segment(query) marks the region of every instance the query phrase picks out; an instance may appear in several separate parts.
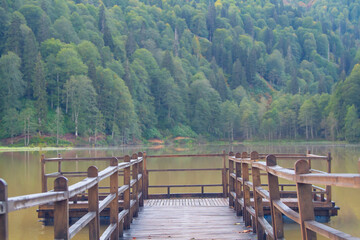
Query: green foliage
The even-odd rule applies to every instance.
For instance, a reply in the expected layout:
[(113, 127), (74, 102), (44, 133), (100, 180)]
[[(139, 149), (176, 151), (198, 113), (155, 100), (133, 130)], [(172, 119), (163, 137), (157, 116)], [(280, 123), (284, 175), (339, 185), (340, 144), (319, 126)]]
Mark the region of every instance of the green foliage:
[[(357, 49), (360, 36), (358, 26), (359, 6), (356, 1), (319, 0), (309, 8), (303, 8), (294, 1), (289, 5), (275, 1), (234, 1), (230, 0), (212, 1), (132, 1), (120, 1), (17, 0), (1, 2), (0, 9), (0, 134), (2, 138), (13, 138), (23, 134), (25, 145), (31, 144), (31, 136), (48, 134), (56, 137), (57, 145), (61, 136), (68, 133), (95, 139), (101, 134), (107, 135), (105, 144), (131, 143), (143, 138), (162, 138), (168, 135), (196, 137), (200, 135), (209, 138), (244, 139), (265, 138), (271, 140), (282, 138), (325, 138), (334, 140), (345, 138), (349, 141), (359, 141), (360, 135), (354, 129), (358, 127), (358, 119), (360, 112), (360, 69), (359, 65), (360, 53)], [(11, 126), (11, 122), (17, 123), (18, 128)]]

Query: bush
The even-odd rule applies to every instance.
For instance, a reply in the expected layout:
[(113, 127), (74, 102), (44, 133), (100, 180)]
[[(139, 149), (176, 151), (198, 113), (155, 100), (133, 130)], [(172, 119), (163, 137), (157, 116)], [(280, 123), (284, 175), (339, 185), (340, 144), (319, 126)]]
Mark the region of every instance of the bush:
[(187, 137), (196, 138), (197, 136), (197, 135), (189, 126), (180, 124), (171, 129), (171, 133), (173, 136), (174, 137)]
[(143, 134), (145, 139), (150, 139), (155, 138), (162, 139), (163, 137), (161, 133), (160, 133), (158, 129), (154, 128), (148, 128), (150, 129), (146, 129)]

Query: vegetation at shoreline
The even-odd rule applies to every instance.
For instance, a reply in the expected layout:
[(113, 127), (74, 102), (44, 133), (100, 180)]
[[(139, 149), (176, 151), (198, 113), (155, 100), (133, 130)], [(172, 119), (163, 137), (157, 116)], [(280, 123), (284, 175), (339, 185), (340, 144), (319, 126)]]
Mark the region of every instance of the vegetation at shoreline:
[(295, 139), (359, 142), (360, 138), (360, 64), (360, 40), (360, 2), (353, 0), (319, 0), (315, 1), (281, 0), (253, 0), (245, 1), (223, 0), (134, 0), (126, 1), (104, 0), (1, 0), (0, 5), (0, 137), (5, 145), (42, 145), (59, 146), (137, 144), (152, 139), (173, 139), (177, 137), (189, 137), (195, 142), (215, 141), (221, 139), (228, 141)]

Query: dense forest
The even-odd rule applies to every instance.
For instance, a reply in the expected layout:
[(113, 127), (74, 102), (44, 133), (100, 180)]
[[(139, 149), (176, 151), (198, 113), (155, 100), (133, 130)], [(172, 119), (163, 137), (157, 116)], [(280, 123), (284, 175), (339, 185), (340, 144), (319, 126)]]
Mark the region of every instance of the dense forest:
[(0, 0), (0, 138), (9, 144), (20, 139), (26, 145), (45, 136), (54, 141), (70, 136), (91, 141), (101, 140), (103, 144), (111, 145), (136, 143), (147, 139), (183, 136), (199, 139), (253, 140), (260, 139), (322, 139), (355, 142), (360, 141), (360, 65), (356, 64), (360, 61), (360, 2), (353, 0), (219, 0)]

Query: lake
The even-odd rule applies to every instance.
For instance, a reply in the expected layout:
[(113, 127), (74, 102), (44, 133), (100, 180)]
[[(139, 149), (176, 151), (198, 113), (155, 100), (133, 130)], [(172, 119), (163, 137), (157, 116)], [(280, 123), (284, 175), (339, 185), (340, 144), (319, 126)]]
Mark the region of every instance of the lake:
[[(261, 153), (305, 153), (309, 149), (313, 154), (324, 155), (331, 151), (332, 156), (332, 172), (337, 173), (358, 173), (358, 160), (360, 156), (360, 145), (311, 145), (293, 144), (288, 146), (280, 145), (238, 145), (234, 146), (214, 145), (195, 145), (191, 148), (167, 146), (159, 149), (140, 147), (135, 147), (100, 149), (79, 149), (52, 151), (6, 152), (0, 152), (0, 175), (8, 184), (9, 197), (40, 192), (41, 188), (40, 179), (40, 157), (42, 153), (49, 157), (56, 157), (59, 152), (64, 157), (102, 157), (121, 156), (145, 150), (149, 155), (156, 154), (189, 154), (220, 153), (224, 150), (233, 152), (254, 151)], [(330, 226), (360, 238), (359, 224), (360, 220), (360, 190), (333, 187), (332, 198), (340, 208), (338, 217), (331, 217)], [(9, 239), (13, 240), (20, 239), (53, 239), (53, 226), (44, 226), (37, 218), (36, 207), (9, 213)], [(220, 173), (217, 175), (212, 172), (181, 172), (177, 173), (155, 174), (150, 177), (150, 185), (170, 184), (211, 183), (221, 183)], [(185, 168), (222, 167), (222, 158), (189, 158), (171, 159), (167, 158), (155, 159), (148, 159), (148, 169), (167, 168)], [(298, 224), (285, 224), (285, 238), (290, 239), (300, 239)], [(80, 162), (76, 163), (63, 163), (63, 171), (86, 170), (90, 163)], [(326, 161), (319, 162), (312, 161), (312, 168), (326, 171)], [(88, 235), (87, 231), (83, 230), (74, 239), (87, 239)], [(52, 172), (56, 170), (56, 164), (46, 164), (47, 172)], [(279, 164), (285, 167), (292, 167), (294, 163), (282, 160)], [(96, 164), (101, 170), (108, 165), (104, 162), (91, 163)], [(190, 192), (189, 188), (176, 191)], [(50, 188), (53, 183), (48, 183)]]

